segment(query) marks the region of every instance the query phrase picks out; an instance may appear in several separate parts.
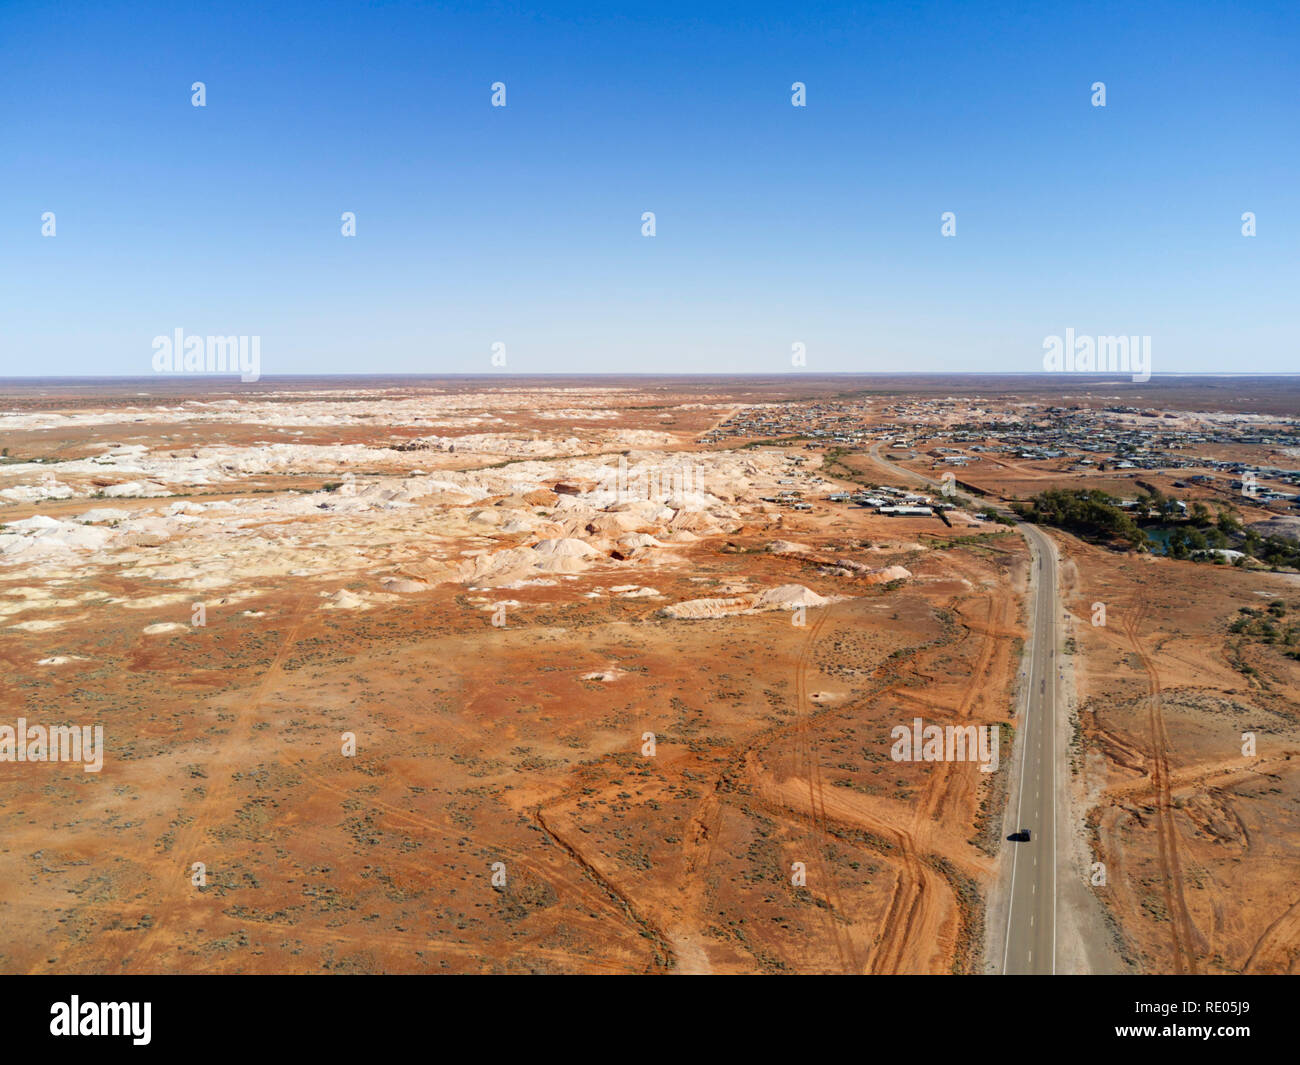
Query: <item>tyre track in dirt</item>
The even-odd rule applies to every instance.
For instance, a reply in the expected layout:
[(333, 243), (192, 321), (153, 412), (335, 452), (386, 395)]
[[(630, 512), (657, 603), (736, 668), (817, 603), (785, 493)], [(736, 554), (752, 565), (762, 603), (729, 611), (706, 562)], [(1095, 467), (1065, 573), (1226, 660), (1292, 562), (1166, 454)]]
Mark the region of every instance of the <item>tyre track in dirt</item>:
[(1154, 663), (1141, 644), (1138, 631), (1149, 610), (1148, 601), (1136, 595), (1132, 609), (1125, 612), (1124, 626), (1133, 650), (1140, 660), (1148, 678), (1148, 725), (1151, 754), (1150, 770), (1152, 791), (1156, 809), (1158, 855), (1163, 874), (1164, 892), (1173, 943), (1175, 971), (1179, 974), (1195, 974), (1197, 970), (1195, 948), (1196, 934), (1186, 903), (1176, 829), (1172, 812), (1171, 776), (1168, 761), (1169, 739), (1162, 711), (1161, 684)]
[[(963, 621), (957, 622), (967, 629), (969, 637), (981, 636), (983, 641), (975, 663), (970, 670), (970, 682), (964, 689), (954, 715), (958, 721), (968, 719), (988, 677), (996, 650), (995, 619), (998, 603), (991, 595), (987, 604), (987, 615), (984, 628), (975, 628)], [(918, 816), (917, 824), (924, 822), (942, 822), (942, 812), (954, 810), (962, 795), (967, 793), (967, 789), (956, 785), (966, 784), (969, 773), (952, 771), (943, 773), (938, 787), (927, 787), (923, 808), (924, 816)]]
[(1300, 958), (1300, 898), (1298, 898), (1276, 919), (1265, 930), (1252, 947), (1242, 971), (1246, 974), (1256, 972), (1293, 973)]
[[(807, 825), (814, 844), (813, 850), (832, 911), (828, 915), (828, 937), (834, 945), (843, 971), (861, 972), (850, 934), (846, 933), (847, 945), (840, 940), (838, 923), (841, 918), (847, 919), (838, 886), (823, 858), (829, 839), (819, 761), (813, 756), (809, 741), (811, 715), (807, 681), (807, 667), (818, 636), (829, 616), (830, 607), (821, 608), (802, 646), (796, 663), (794, 721), (762, 731), (733, 751), (728, 768), (719, 774), (712, 791), (698, 805), (689, 825), (684, 848), (684, 892), (710, 868), (726, 805), (721, 793), (725, 787), (739, 787), (741, 779), (752, 771), (747, 759), (761, 747), (769, 747), (784, 735), (793, 741), (796, 776), (808, 782), (809, 812), (806, 819), (790, 805), (781, 806), (781, 811)], [(702, 923), (712, 911), (713, 891), (706, 887), (701, 889), (700, 914)]]
[(660, 970), (670, 970), (678, 965), (676, 955), (664, 930), (637, 911), (631, 899), (585, 857), (578, 848), (569, 842), (547, 823), (544, 813), (540, 807), (534, 811), (534, 821), (551, 840), (565, 852), (581, 868), (588, 879), (604, 892), (623, 914), (655, 947), (654, 956), (655, 967)]
[[(853, 831), (867, 830), (880, 841), (880, 852), (891, 867), (898, 866), (898, 878), (869, 963), (864, 967), (850, 938), (846, 971), (901, 972), (909, 951), (918, 948), (922, 931), (932, 939), (937, 918), (935, 907), (949, 890), (946, 881), (922, 860), (911, 830), (860, 811), (849, 817), (828, 815), (825, 788), (809, 741), (814, 708), (807, 693), (806, 668), (816, 641), (831, 614), (822, 612), (805, 642), (797, 672), (795, 719), (763, 731), (738, 748), (715, 784), (714, 791), (700, 802), (690, 823), (684, 862), (688, 880), (707, 870), (726, 803), (723, 790), (737, 790), (769, 812), (791, 817), (806, 825), (814, 838), (829, 843), (831, 824)], [(796, 801), (792, 790), (774, 781), (763, 783), (764, 772), (752, 763), (752, 757), (759, 749), (769, 748), (784, 738), (794, 743), (796, 788), (803, 801)], [(864, 707), (897, 692), (900, 681), (895, 679), (870, 693), (862, 703)], [(838, 884), (821, 868), (833, 905), (841, 907)], [(745, 781), (750, 778), (759, 785), (756, 792)]]
[[(294, 760), (279, 750), (271, 756), (275, 762), (317, 788), (461, 845), (466, 834), (463, 828), (440, 824), (427, 817), (395, 806), (373, 796), (359, 796), (309, 770), (301, 759)], [(248, 701), (238, 713), (228, 733), (251, 732), (257, 711), (265, 700), (271, 683), (283, 673), (283, 665), (288, 655), (298, 645), (296, 639), (305, 621), (315, 613), (310, 607), (315, 597), (303, 595), (289, 612), (293, 621), (282, 645)], [(231, 772), (223, 772), (202, 800), (199, 816), (186, 828), (184, 849), (178, 839), (172, 850), (178, 853), (193, 853), (202, 843), (201, 835), (212, 820), (212, 812), (218, 809), (231, 792)], [(648, 930), (626, 899), (606, 882), (591, 879), (591, 866), (584, 861), (577, 861), (583, 879), (593, 887), (580, 895), (586, 901), (621, 917), (630, 917), (633, 929), (639, 933)], [(522, 853), (508, 846), (494, 844), (491, 848), (494, 852), (519, 863), (562, 896), (572, 895), (575, 884), (554, 874)], [(160, 939), (167, 927), (167, 919), (156, 919), (138, 949), (142, 953), (135, 965), (146, 964), (157, 956)], [(167, 901), (164, 913), (168, 919), (187, 904), (190, 881), (186, 875)], [(539, 824), (567, 857), (575, 858), (574, 850)], [(350, 653), (359, 653), (362, 647), (359, 643), (350, 648)]]
[[(192, 885), (189, 875), (193, 861), (203, 860), (197, 856), (205, 845), (203, 837), (212, 820), (212, 814), (231, 793), (231, 778), (229, 758), (222, 759), (220, 749), (216, 758), (223, 771), (217, 774), (211, 788), (205, 792), (196, 817), (179, 834), (171, 850), (185, 862), (181, 871), (187, 875), (177, 878), (174, 886), (165, 881), (159, 894), (161, 903), (150, 928), (142, 940), (132, 964), (146, 968), (157, 956), (163, 936), (169, 931), (178, 912), (184, 909)], [(285, 639), (255, 688), (251, 698), (244, 702), (227, 732), (228, 739), (238, 734), (240, 739), (251, 730), (256, 713), (267, 696), (272, 681), (282, 673), (284, 661), (296, 642), (297, 635), (310, 612), (305, 608), (311, 598), (305, 593), (296, 599), (289, 611), (290, 624)]]
[[(893, 841), (897, 863), (896, 881), (866, 971), (876, 975), (901, 973), (909, 950), (917, 945), (918, 929), (932, 927), (940, 897), (938, 874), (931, 870), (923, 859), (918, 840), (927, 834), (931, 819), (940, 808), (952, 805), (948, 800), (960, 775), (955, 770), (961, 768), (939, 761), (928, 776), (925, 790), (907, 829), (880, 821), (872, 830)], [(797, 695), (800, 707), (800, 749), (809, 783), (809, 804), (815, 826), (825, 846), (830, 840), (819, 764), (808, 742), (808, 723), (802, 708), (809, 705), (805, 673), (807, 659), (830, 612), (829, 607), (811, 631), (801, 663)], [(977, 669), (986, 672), (994, 651), (993, 640), (986, 637), (977, 660)], [(968, 717), (974, 700), (975, 690), (973, 685), (966, 691), (958, 708), (958, 717)], [(990, 601), (988, 612), (990, 625), (996, 608)]]
[(827, 829), (823, 786), (817, 749), (811, 734), (811, 704), (807, 675), (810, 662), (820, 634), (830, 617), (833, 606), (827, 606), (819, 609), (818, 616), (809, 630), (796, 665), (795, 699), (797, 756), (803, 763), (803, 775), (807, 783), (814, 838), (813, 851), (832, 910), (827, 914), (831, 939), (838, 955), (842, 972), (857, 974), (859, 970), (850, 933), (846, 933), (847, 943), (841, 940), (840, 920), (848, 921), (836, 879), (825, 855), (833, 845)]
[[(938, 900), (947, 889), (946, 882), (918, 858), (909, 832), (892, 823), (860, 811), (846, 812), (843, 816), (832, 814), (825, 817), (825, 827), (836, 825), (850, 832), (868, 831), (879, 842), (872, 846), (891, 867), (901, 864), (889, 906), (880, 923), (879, 938), (864, 971), (871, 974), (890, 974), (902, 971), (908, 948), (923, 942), (922, 932), (932, 936), (936, 931), (935, 914), (929, 900)], [(813, 815), (794, 800), (805, 796), (802, 785), (786, 787), (770, 781), (751, 797), (753, 802), (767, 811), (793, 817), (813, 827)]]
[[(884, 934), (870, 970), (876, 974), (888, 974), (900, 971), (909, 937), (935, 898), (936, 879), (919, 856), (918, 841), (928, 838), (932, 825), (942, 822), (944, 813), (954, 811), (962, 795), (969, 794), (974, 767), (967, 763), (934, 762), (927, 777), (925, 789), (908, 831), (896, 830), (896, 840), (903, 863), (889, 910), (883, 923)], [(971, 637), (982, 636), (982, 644), (970, 672), (971, 682), (964, 690), (954, 715), (958, 721), (969, 718), (996, 652), (996, 632), (1000, 637), (1002, 626), (998, 621), (998, 601), (990, 596), (983, 627), (961, 623)]]

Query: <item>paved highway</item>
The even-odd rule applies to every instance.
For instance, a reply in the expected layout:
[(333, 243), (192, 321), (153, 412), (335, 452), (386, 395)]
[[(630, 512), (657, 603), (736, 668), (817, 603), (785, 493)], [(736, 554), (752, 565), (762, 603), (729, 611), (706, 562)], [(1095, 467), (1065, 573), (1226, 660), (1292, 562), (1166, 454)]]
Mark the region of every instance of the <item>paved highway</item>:
[[(1022, 522), (1016, 525), (1029, 544), (1031, 559), (1031, 610), (1029, 640), (1022, 658), (1028, 673), (1023, 689), (1016, 756), (1010, 764), (1014, 775), (1009, 799), (1016, 811), (1014, 831), (1029, 830), (1029, 842), (1012, 842), (1012, 865), (1001, 971), (1007, 974), (1051, 974), (1055, 972), (1056, 940), (1056, 705), (1058, 589), (1056, 551), (1051, 539), (1034, 525)], [(869, 450), (873, 459), (884, 468), (937, 489), (938, 481), (895, 464), (880, 456), (878, 443)], [(994, 505), (996, 511), (1008, 513), (1004, 507)]]
[(1028, 671), (1018, 739), (1020, 747), (1018, 785), (1010, 791), (1017, 813), (1014, 829), (1029, 829), (1030, 842), (1015, 842), (1002, 967), (1002, 973), (1047, 974), (1055, 973), (1056, 901), (1056, 658), (1057, 580), (1055, 547), (1039, 528), (1022, 522), (1020, 528), (1030, 544), (1032, 564), (1030, 638), (1024, 657)]

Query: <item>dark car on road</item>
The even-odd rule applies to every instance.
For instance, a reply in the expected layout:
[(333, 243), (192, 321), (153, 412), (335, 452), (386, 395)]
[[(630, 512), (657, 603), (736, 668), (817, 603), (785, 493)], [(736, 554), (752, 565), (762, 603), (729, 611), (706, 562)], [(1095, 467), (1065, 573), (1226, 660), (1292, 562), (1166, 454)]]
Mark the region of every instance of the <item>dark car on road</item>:
[(1020, 842), (1030, 842), (1031, 838), (1031, 830), (1022, 828), (1018, 831), (1011, 834), (1008, 838), (1009, 841)]

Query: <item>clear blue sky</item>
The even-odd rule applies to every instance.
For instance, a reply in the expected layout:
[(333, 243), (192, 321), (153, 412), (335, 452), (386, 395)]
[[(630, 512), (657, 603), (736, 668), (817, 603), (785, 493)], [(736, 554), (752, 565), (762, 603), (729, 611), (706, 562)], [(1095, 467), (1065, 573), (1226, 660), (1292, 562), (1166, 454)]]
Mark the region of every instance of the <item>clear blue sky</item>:
[[(807, 344), (808, 371), (1037, 371), (1045, 336), (1064, 332), (1150, 335), (1155, 372), (1297, 372), (1300, 236), (1300, 3), (743, 4), (53, 4), (0, 2), (0, 374), (149, 374), (153, 336), (173, 332), (260, 335), (263, 373), (489, 373), (490, 344), (505, 342), (510, 372), (777, 372), (790, 369), (791, 343)], [(807, 83), (807, 108), (790, 106), (791, 82)], [(341, 212), (356, 211), (358, 236), (340, 236)], [(492, 82), (507, 83), (507, 108), (490, 107)], [(1240, 235), (1242, 212), (1257, 213), (1258, 237)], [(939, 235), (943, 211), (957, 213), (957, 237)], [(207, 107), (190, 106), (192, 82), (207, 83)], [(1106, 82), (1107, 107), (1090, 106), (1092, 82)], [(656, 212), (657, 236), (641, 237), (641, 212)], [(56, 212), (57, 236), (40, 236), (44, 211)]]

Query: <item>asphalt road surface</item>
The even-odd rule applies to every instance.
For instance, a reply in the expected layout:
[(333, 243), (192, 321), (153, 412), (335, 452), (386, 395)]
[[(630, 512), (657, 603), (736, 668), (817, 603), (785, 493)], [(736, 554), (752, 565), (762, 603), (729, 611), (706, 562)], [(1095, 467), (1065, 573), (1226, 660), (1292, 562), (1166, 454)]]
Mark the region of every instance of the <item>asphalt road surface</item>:
[(1056, 899), (1056, 754), (1055, 750), (1057, 577), (1055, 551), (1048, 537), (1034, 525), (1019, 526), (1031, 545), (1033, 560), (1031, 638), (1025, 653), (1028, 675), (1019, 732), (1021, 751), (1016, 803), (1015, 830), (1030, 830), (1030, 842), (1013, 842), (1013, 864), (1002, 972), (1009, 974), (1050, 974), (1055, 972)]

